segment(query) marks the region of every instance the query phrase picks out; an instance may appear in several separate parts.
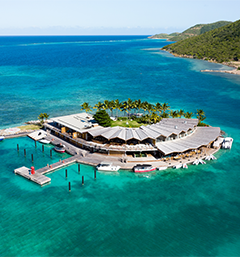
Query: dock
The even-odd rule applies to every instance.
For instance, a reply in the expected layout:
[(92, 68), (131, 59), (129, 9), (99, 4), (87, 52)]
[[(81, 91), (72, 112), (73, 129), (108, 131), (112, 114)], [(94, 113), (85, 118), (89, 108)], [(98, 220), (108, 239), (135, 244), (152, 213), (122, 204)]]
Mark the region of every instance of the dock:
[(49, 177), (45, 176), (40, 173), (35, 172), (35, 174), (32, 174), (28, 171), (32, 171), (30, 169), (24, 166), (19, 168), (18, 168), (14, 170), (14, 173), (22, 176), (42, 186), (43, 185), (48, 183), (52, 180)]

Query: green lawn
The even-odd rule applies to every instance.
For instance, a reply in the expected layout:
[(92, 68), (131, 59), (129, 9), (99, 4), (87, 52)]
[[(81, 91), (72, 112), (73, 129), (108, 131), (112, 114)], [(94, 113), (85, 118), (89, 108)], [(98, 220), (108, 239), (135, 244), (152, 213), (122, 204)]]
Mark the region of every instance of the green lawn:
[(112, 123), (111, 127), (119, 126), (122, 127), (136, 128), (147, 124), (139, 123), (138, 122), (131, 120), (133, 121), (129, 120), (125, 120), (123, 121), (112, 121)]

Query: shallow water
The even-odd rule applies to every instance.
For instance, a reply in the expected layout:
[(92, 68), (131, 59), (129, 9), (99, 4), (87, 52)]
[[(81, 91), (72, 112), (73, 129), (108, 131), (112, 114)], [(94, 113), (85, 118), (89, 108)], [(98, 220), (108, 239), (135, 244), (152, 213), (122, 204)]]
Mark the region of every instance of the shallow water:
[[(189, 166), (188, 170), (170, 170), (141, 175), (126, 171), (111, 173), (98, 172), (95, 181), (93, 167), (81, 165), (81, 175), (77, 171), (77, 163), (68, 167), (68, 180), (65, 177), (65, 167), (47, 175), (52, 179), (51, 184), (41, 187), (13, 173), (14, 169), (23, 165), (29, 167), (33, 165), (38, 168), (67, 157), (54, 152), (51, 160), (49, 153), (51, 146), (45, 146), (45, 153), (42, 153), (40, 143), (35, 150), (34, 142), (28, 138), (10, 139), (0, 142), (1, 170), (0, 180), (1, 184), (0, 205), (1, 215), (0, 238), (0, 256), (7, 256), (61, 256), (65, 255), (94, 256), (239, 256), (240, 247), (239, 152), (239, 105), (240, 77), (235, 75), (200, 73), (201, 69), (223, 68), (223, 66), (202, 61), (178, 58), (157, 50), (167, 42), (160, 40), (151, 40), (139, 37), (0, 37), (0, 74), (1, 106), (0, 126), (4, 128), (36, 118), (40, 112), (47, 112), (52, 116), (80, 112), (80, 106), (85, 100), (93, 105), (98, 101), (115, 99), (124, 100), (128, 98), (146, 100), (150, 102), (167, 102), (172, 107), (194, 112), (198, 108), (202, 108), (207, 116), (207, 122), (214, 126), (218, 126), (235, 139), (231, 151), (220, 150), (215, 156), (219, 159), (200, 166)], [(72, 184), (72, 191), (68, 192), (69, 180)], [(22, 151), (25, 147), (27, 151), (26, 159)], [(85, 185), (81, 185), (82, 175), (85, 179)], [(34, 163), (31, 162), (31, 154), (34, 154)], [(17, 143), (21, 149), (17, 153)]]

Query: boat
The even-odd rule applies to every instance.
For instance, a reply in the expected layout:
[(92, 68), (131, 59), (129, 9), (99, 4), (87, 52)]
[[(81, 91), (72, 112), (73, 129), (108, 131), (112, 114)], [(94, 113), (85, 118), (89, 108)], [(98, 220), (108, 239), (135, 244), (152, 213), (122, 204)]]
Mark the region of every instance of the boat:
[(182, 164), (181, 163), (173, 166), (174, 169), (178, 169), (182, 167)]
[(233, 141), (233, 138), (229, 137), (225, 137), (227, 138), (224, 138), (222, 145), (222, 149), (231, 149)]
[(197, 158), (193, 163), (193, 165), (198, 165), (199, 164), (199, 160)]
[(58, 144), (54, 147), (54, 149), (55, 151), (60, 153), (64, 153), (66, 149), (65, 150), (65, 145), (64, 145), (60, 143)]
[(105, 162), (101, 162), (101, 163), (97, 165), (96, 169), (99, 171), (118, 171), (120, 168), (120, 166), (115, 166), (111, 164), (113, 163)]
[(202, 164), (206, 164), (206, 162), (201, 159), (199, 159), (199, 163)]
[(0, 141), (2, 141), (6, 138), (4, 136), (0, 136)]
[(163, 167), (157, 167), (157, 170), (165, 170), (169, 167), (165, 166), (161, 166)]
[(50, 144), (50, 141), (46, 139), (41, 139), (37, 141), (41, 143), (44, 144)]
[(182, 166), (182, 168), (186, 168), (187, 170), (188, 167), (186, 163), (185, 162)]
[(210, 154), (212, 155), (206, 156), (205, 160), (216, 160), (217, 159), (214, 155)]
[(138, 164), (133, 167), (133, 171), (137, 173), (144, 172), (150, 172), (156, 170), (156, 167), (151, 166), (153, 165), (147, 164)]

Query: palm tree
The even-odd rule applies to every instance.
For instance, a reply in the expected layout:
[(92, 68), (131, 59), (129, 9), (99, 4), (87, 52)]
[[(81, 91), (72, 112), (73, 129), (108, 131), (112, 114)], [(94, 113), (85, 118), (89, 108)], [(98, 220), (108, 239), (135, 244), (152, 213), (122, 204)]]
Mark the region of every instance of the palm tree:
[(110, 109), (110, 102), (107, 100), (105, 100), (103, 104), (103, 109), (107, 111), (108, 110)]
[(115, 109), (115, 104), (114, 100), (111, 100), (109, 103), (109, 108), (111, 112), (111, 116), (113, 116), (113, 109)]
[(162, 105), (160, 103), (156, 103), (155, 108), (154, 106), (155, 109), (159, 114), (160, 115), (162, 111)]
[(177, 118), (179, 115), (177, 111), (172, 111), (171, 109), (170, 114), (170, 116), (173, 118)]
[(181, 118), (183, 115), (184, 117), (184, 110), (180, 109), (178, 112), (178, 116)]
[(159, 120), (160, 122), (160, 117), (156, 114), (158, 113), (153, 112), (151, 116), (151, 120), (156, 124)]
[(206, 119), (204, 111), (201, 109), (197, 109), (197, 114), (196, 112), (197, 116), (197, 117), (200, 122)]
[(169, 107), (168, 103), (163, 103), (161, 106), (162, 112), (165, 113), (166, 113), (166, 111), (170, 109), (170, 105)]
[(147, 109), (148, 103), (149, 102), (146, 101), (142, 102), (141, 108), (144, 110), (144, 115)]
[(193, 113), (191, 112), (186, 112), (184, 115), (185, 118), (191, 119), (193, 117)]
[(130, 113), (133, 108), (133, 102), (129, 97), (127, 101), (128, 111), (130, 111)]
[(121, 110), (121, 101), (120, 103), (118, 99), (117, 98), (114, 102), (114, 106), (117, 111), (117, 117), (118, 115), (118, 110)]
[(139, 113), (142, 106), (142, 103), (140, 99), (139, 100), (135, 100), (134, 103), (134, 109), (138, 109)]
[(92, 108), (90, 104), (89, 106), (89, 103), (85, 102), (80, 106), (82, 107), (81, 110), (85, 110), (86, 113), (90, 112)]
[(169, 114), (165, 112), (163, 112), (161, 116), (163, 118), (168, 118), (169, 116)]
[(96, 109), (98, 110), (96, 111), (99, 111), (103, 109), (103, 103), (99, 102), (96, 104), (95, 104), (93, 108)]

